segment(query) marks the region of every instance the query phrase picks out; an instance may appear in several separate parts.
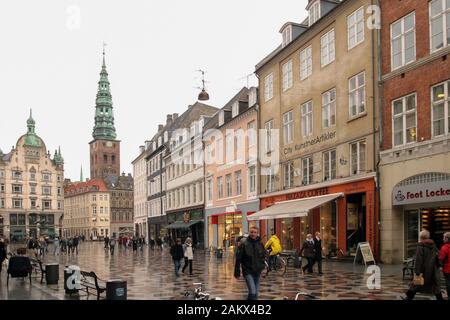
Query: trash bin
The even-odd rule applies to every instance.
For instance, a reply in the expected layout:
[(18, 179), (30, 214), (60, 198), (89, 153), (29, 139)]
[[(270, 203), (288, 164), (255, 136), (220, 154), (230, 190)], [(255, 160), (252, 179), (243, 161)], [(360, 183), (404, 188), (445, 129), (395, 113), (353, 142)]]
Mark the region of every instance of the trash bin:
[(57, 263), (50, 263), (45, 265), (46, 281), (47, 284), (50, 285), (58, 284), (59, 276), (59, 264)]
[(106, 300), (127, 300), (127, 282), (123, 280), (118, 279), (114, 279), (112, 280), (108, 280), (106, 284)]
[(218, 258), (222, 258), (223, 256), (223, 249), (219, 248), (220, 249), (217, 249), (216, 253), (216, 257)]
[(302, 267), (302, 263), (301, 258), (298, 254), (298, 252), (295, 252), (294, 255), (294, 267), (296, 268), (300, 268)]
[(64, 289), (66, 294), (70, 294), (78, 293), (79, 290), (75, 288), (76, 284), (75, 283), (75, 279), (72, 280), (74, 281), (71, 281), (72, 286), (69, 289), (68, 282), (68, 278), (74, 274), (75, 273), (75, 269), (74, 269), (70, 266), (66, 266), (66, 267), (64, 270)]

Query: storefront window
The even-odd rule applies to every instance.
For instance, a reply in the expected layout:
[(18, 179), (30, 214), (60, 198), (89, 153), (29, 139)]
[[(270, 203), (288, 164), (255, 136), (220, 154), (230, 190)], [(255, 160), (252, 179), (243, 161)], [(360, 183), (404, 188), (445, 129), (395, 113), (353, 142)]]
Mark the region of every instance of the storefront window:
[(212, 223), (212, 216), (208, 217), (208, 247), (210, 247), (214, 246), (214, 225)]
[(440, 208), (422, 209), (421, 212), (422, 228), (430, 232), (430, 238), (435, 242), (437, 247), (440, 248), (443, 243), (443, 234), (450, 231), (450, 208), (446, 207), (438, 207)]
[(419, 225), (419, 216), (417, 210), (411, 210), (409, 211), (405, 211), (405, 224), (404, 222), (405, 228), (405, 258), (408, 258), (414, 256), (416, 251), (418, 241)]
[(312, 225), (312, 216), (311, 212), (308, 216), (300, 218), (300, 246), (302, 246), (304, 241), (306, 240), (306, 238), (307, 234), (311, 234), (314, 236), (314, 232)]
[(321, 207), (320, 214), (320, 226), (322, 241), (323, 252), (326, 256), (330, 251), (334, 251), (337, 247), (337, 225), (336, 202), (332, 201)]
[(226, 248), (235, 246), (236, 240), (239, 236), (243, 235), (242, 214), (227, 214), (218, 217), (218, 247)]
[(292, 218), (288, 218), (290, 219), (282, 219), (281, 222), (281, 237), (282, 249), (285, 250), (290, 250), (294, 249), (294, 228), (293, 223), (294, 219)]

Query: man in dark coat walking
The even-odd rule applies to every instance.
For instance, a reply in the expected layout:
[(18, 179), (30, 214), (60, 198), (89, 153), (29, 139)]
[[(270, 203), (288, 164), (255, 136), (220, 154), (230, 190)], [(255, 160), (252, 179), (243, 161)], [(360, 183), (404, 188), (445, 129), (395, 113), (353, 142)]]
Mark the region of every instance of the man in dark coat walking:
[(239, 279), (241, 272), (241, 266), (242, 268), (242, 272), (245, 278), (248, 289), (248, 300), (258, 300), (259, 285), (261, 273), (265, 266), (265, 250), (258, 234), (259, 230), (255, 227), (251, 227), (249, 231), (249, 236), (246, 240), (242, 242), (236, 254), (235, 269), (234, 275), (236, 279)]
[(179, 271), (180, 271), (181, 263), (184, 258), (184, 251), (181, 240), (182, 239), (178, 238), (175, 244), (171, 247), (170, 252), (171, 255), (174, 263), (175, 270), (175, 274), (178, 278), (180, 276)]
[(420, 240), (416, 251), (414, 272), (416, 276), (422, 275), (424, 279), (424, 285), (417, 285), (411, 284), (409, 289), (406, 293), (406, 300), (413, 300), (417, 292), (434, 294), (437, 300), (443, 300), (442, 294), (440, 288), (440, 271), (439, 252), (434, 242), (430, 237), (430, 233), (425, 230), (420, 232), (419, 236)]
[(317, 263), (318, 267), (318, 271), (319, 275), (323, 275), (322, 270), (322, 244), (320, 234), (320, 232), (316, 232), (313, 241), (314, 241), (315, 257), (315, 262)]
[(313, 268), (314, 260), (316, 256), (315, 251), (315, 244), (311, 234), (307, 234), (307, 237), (301, 248), (300, 252), (300, 256), (304, 255), (308, 262), (307, 265), (303, 266), (302, 270), (304, 275), (307, 268), (309, 274), (313, 273)]

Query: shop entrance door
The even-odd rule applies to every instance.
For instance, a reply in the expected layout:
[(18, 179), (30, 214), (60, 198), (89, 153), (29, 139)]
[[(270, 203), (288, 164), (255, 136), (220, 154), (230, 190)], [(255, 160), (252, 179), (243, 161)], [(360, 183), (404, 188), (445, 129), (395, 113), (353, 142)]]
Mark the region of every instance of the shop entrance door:
[(347, 195), (347, 227), (346, 231), (347, 243), (347, 250), (351, 255), (355, 255), (358, 243), (366, 241), (366, 214), (365, 193), (361, 193), (357, 194)]

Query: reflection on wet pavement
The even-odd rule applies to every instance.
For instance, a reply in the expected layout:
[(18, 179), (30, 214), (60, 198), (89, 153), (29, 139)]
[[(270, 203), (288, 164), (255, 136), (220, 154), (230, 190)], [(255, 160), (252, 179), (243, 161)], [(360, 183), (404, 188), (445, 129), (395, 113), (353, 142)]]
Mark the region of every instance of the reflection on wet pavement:
[[(93, 271), (102, 279), (122, 279), (127, 281), (128, 299), (158, 300), (163, 299), (186, 299), (183, 294), (188, 290), (192, 290), (194, 281), (203, 283), (205, 290), (213, 297), (219, 296), (223, 299), (237, 300), (246, 299), (247, 291), (244, 279), (237, 280), (233, 277), (234, 269), (232, 253), (226, 254), (221, 260), (200, 250), (195, 252), (193, 276), (181, 275), (178, 279), (175, 275), (173, 264), (167, 249), (153, 251), (146, 247), (142, 251), (134, 252), (130, 249), (117, 248), (113, 256), (106, 250), (101, 242), (86, 242), (81, 244), (78, 255), (63, 255), (55, 257), (52, 253), (46, 255), (44, 262), (60, 262), (60, 280), (58, 285), (50, 286), (38, 283), (41, 278), (33, 280), (30, 290), (29, 282), (11, 278), (9, 289), (6, 288), (6, 271), (2, 272), (0, 279), (0, 299), (38, 300), (43, 299), (86, 299), (85, 293), (78, 297), (65, 295), (63, 283), (63, 271), (65, 266), (78, 265), (82, 270)], [(324, 275), (302, 275), (301, 270), (289, 266), (284, 278), (272, 273), (260, 282), (260, 299), (274, 299), (286, 296), (292, 298), (300, 291), (310, 293), (320, 299), (334, 300), (353, 299), (386, 300), (399, 300), (407, 288), (408, 282), (401, 279), (401, 266), (383, 265), (381, 269), (381, 290), (368, 290), (366, 283), (369, 275), (365, 274), (365, 266), (344, 262), (324, 262), (323, 269)], [(418, 296), (417, 299), (432, 299), (426, 296)], [(88, 299), (95, 299), (95, 295), (91, 294)], [(53, 251), (51, 245), (48, 250)]]

